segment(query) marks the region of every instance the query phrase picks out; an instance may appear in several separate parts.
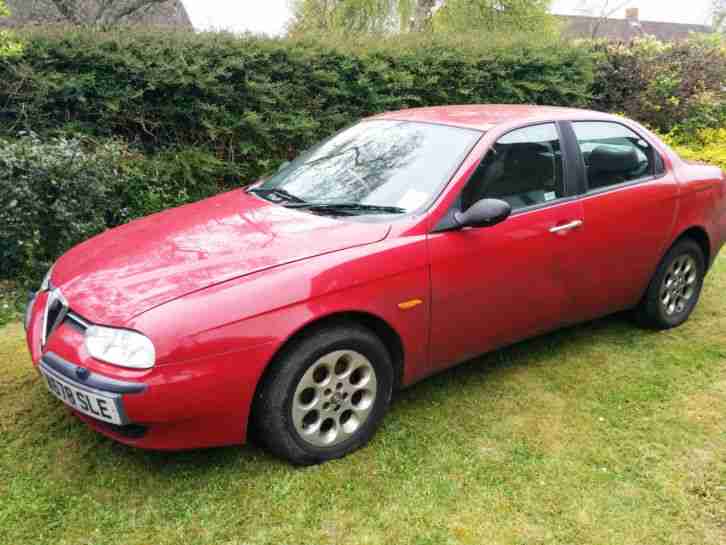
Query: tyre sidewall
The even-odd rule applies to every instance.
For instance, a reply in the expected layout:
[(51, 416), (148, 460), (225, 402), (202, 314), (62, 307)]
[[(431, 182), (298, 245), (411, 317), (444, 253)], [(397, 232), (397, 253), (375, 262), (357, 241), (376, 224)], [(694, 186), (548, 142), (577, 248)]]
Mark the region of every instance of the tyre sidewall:
[[(278, 420), (277, 433), (283, 433), (287, 436), (284, 441), (288, 448), (295, 451), (293, 456), (288, 456), (293, 462), (301, 464), (319, 463), (327, 460), (339, 458), (365, 445), (375, 433), (388, 409), (392, 393), (393, 381), (393, 372), (390, 356), (386, 348), (373, 334), (359, 328), (355, 327), (323, 331), (308, 338), (289, 353), (282, 363), (286, 368), (279, 374), (274, 386), (280, 404), (276, 404), (274, 418)], [(309, 368), (323, 356), (337, 350), (350, 350), (358, 352), (368, 359), (375, 370), (377, 383), (377, 392), (373, 407), (365, 422), (355, 434), (339, 444), (328, 447), (321, 447), (309, 444), (299, 434), (292, 421), (292, 405), (298, 384)]]
[[(677, 327), (687, 321), (698, 302), (703, 285), (705, 270), (705, 262), (703, 254), (698, 244), (689, 240), (683, 240), (675, 245), (667, 254), (662, 263), (651, 287), (652, 293), (649, 294), (650, 304), (650, 311), (658, 323), (667, 328)], [(673, 315), (667, 314), (660, 300), (660, 291), (664, 280), (674, 260), (688, 254), (695, 260), (698, 270), (694, 293), (683, 312)]]

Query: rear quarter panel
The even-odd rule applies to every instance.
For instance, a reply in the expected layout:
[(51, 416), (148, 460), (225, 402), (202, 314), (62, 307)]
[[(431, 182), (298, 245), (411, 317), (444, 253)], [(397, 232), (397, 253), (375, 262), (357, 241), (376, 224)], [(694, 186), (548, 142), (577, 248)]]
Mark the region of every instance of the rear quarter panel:
[(673, 242), (687, 230), (693, 227), (701, 227), (706, 231), (710, 244), (710, 257), (712, 262), (723, 246), (726, 239), (726, 182), (723, 171), (716, 167), (682, 161), (677, 161), (674, 171), (681, 184), (681, 189), (678, 213), (672, 238)]

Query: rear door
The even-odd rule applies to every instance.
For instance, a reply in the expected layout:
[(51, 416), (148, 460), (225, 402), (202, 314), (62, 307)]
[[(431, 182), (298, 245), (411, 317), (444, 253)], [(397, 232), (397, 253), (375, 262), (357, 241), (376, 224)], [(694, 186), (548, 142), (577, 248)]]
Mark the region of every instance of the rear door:
[(578, 121), (564, 127), (565, 138), (575, 142), (580, 153), (579, 164), (582, 181), (584, 223), (578, 252), (581, 257), (580, 271), (572, 292), (578, 320), (587, 320), (635, 306), (644, 292), (664, 252), (676, 213), (678, 185), (672, 174), (667, 173), (663, 159), (648, 140), (623, 124), (606, 121)]

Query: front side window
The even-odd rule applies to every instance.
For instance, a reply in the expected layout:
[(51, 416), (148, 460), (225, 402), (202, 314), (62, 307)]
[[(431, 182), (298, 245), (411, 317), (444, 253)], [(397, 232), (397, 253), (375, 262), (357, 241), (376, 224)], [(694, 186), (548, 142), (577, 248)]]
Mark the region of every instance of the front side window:
[(485, 198), (494, 198), (506, 201), (515, 210), (552, 202), (565, 196), (562, 155), (558, 131), (555, 124), (550, 123), (518, 129), (505, 135), (497, 141), (484, 158), (468, 183), (462, 195), (462, 209), (465, 210), (478, 201)]
[(400, 213), (417, 211), (434, 200), (464, 158), (482, 135), (480, 131), (441, 125), (405, 121), (383, 120), (363, 121), (339, 133), (301, 156), (261, 185), (251, 190), (262, 196), (271, 195), (289, 207), (336, 213), (342, 210), (348, 213)]
[(616, 185), (641, 179), (654, 174), (657, 154), (650, 144), (625, 126), (610, 122), (576, 122), (572, 124), (585, 163), (589, 192)]

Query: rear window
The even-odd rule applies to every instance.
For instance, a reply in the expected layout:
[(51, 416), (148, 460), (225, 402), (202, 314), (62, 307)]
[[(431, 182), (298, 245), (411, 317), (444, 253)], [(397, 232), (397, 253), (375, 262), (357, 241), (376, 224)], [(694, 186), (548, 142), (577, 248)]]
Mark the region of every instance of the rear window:
[(589, 192), (649, 177), (663, 170), (662, 159), (647, 141), (625, 126), (612, 122), (576, 122), (572, 124), (586, 167)]

